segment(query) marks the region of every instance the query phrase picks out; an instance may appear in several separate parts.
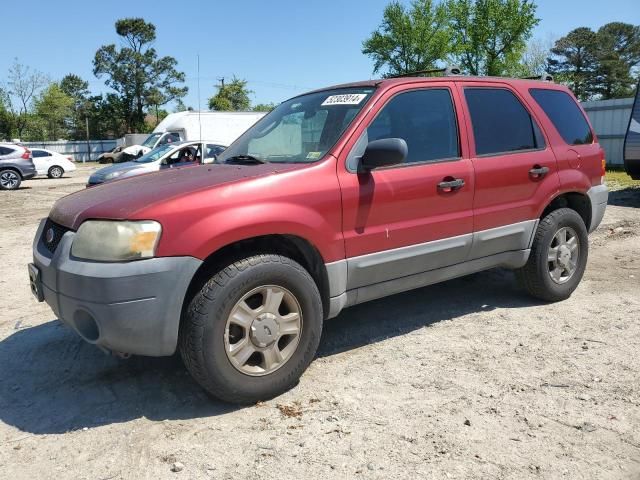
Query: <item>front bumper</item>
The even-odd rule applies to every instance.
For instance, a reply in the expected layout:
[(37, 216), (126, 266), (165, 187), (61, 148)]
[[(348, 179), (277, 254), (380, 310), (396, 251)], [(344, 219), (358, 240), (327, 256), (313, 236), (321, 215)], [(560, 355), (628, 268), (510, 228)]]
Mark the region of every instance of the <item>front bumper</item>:
[(608, 200), (608, 188), (605, 183), (590, 188), (587, 192), (591, 205), (591, 221), (588, 229), (589, 233), (593, 232), (598, 227), (602, 220), (605, 212)]
[(34, 264), (39, 272), (39, 285), (42, 290), (42, 297), (62, 322), (75, 331), (86, 341), (109, 351), (151, 356), (166, 356), (174, 354), (177, 344), (178, 330), (183, 301), (191, 280), (202, 262), (194, 257), (166, 257), (119, 263), (105, 263), (80, 260), (71, 256), (70, 251), (75, 232), (68, 231), (64, 234), (53, 254), (45, 247), (42, 236), (46, 220), (42, 220), (33, 243)]

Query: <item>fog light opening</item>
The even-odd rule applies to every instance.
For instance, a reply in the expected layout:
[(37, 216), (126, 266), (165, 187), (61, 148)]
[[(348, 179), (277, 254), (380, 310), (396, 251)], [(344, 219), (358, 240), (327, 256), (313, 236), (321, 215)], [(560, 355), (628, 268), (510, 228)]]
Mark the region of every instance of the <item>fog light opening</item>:
[(93, 343), (97, 341), (100, 335), (98, 324), (90, 314), (83, 310), (77, 310), (74, 315), (74, 324), (79, 334), (87, 341)]

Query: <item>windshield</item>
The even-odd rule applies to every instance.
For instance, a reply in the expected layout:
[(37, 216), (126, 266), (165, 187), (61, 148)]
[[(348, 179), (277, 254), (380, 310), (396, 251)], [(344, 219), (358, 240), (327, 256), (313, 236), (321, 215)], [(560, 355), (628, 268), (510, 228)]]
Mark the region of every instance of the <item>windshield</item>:
[(146, 154), (132, 161), (139, 163), (150, 163), (158, 160), (162, 158), (166, 154), (175, 148), (175, 145), (162, 145), (152, 150)]
[(367, 102), (374, 90), (371, 86), (328, 90), (296, 97), (281, 104), (255, 124), (218, 157), (218, 161), (223, 162), (249, 156), (262, 161), (278, 163), (309, 163), (321, 159), (338, 140), (354, 118)]
[(146, 139), (142, 145), (143, 146), (149, 148), (153, 148), (155, 145), (158, 139), (161, 137), (162, 133), (153, 133)]

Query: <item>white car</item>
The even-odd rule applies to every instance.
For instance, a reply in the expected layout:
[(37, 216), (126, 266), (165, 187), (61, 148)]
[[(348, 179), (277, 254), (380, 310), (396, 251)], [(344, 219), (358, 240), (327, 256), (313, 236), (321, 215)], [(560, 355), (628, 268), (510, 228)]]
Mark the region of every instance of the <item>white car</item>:
[(67, 157), (57, 152), (45, 149), (35, 148), (31, 149), (34, 164), (38, 175), (46, 175), (50, 178), (61, 178), (66, 173), (76, 171), (76, 165), (71, 161), (71, 157)]

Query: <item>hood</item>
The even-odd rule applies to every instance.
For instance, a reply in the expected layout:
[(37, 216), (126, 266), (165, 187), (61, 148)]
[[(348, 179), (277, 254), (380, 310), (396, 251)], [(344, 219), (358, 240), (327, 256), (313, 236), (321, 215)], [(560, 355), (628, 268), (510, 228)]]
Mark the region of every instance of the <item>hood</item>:
[(307, 167), (307, 164), (287, 164), (235, 165), (215, 164), (164, 170), (151, 174), (122, 179), (115, 182), (110, 182), (77, 192), (59, 199), (54, 205), (49, 216), (53, 221), (75, 231), (83, 221), (88, 218), (127, 219), (139, 210), (170, 199), (245, 179), (262, 177)]
[(99, 183), (103, 182), (108, 174), (118, 171), (119, 172), (128, 171), (136, 169), (143, 168), (146, 164), (142, 164), (134, 162), (122, 162), (124, 163), (115, 164), (102, 168), (91, 174), (89, 181), (91, 183)]

